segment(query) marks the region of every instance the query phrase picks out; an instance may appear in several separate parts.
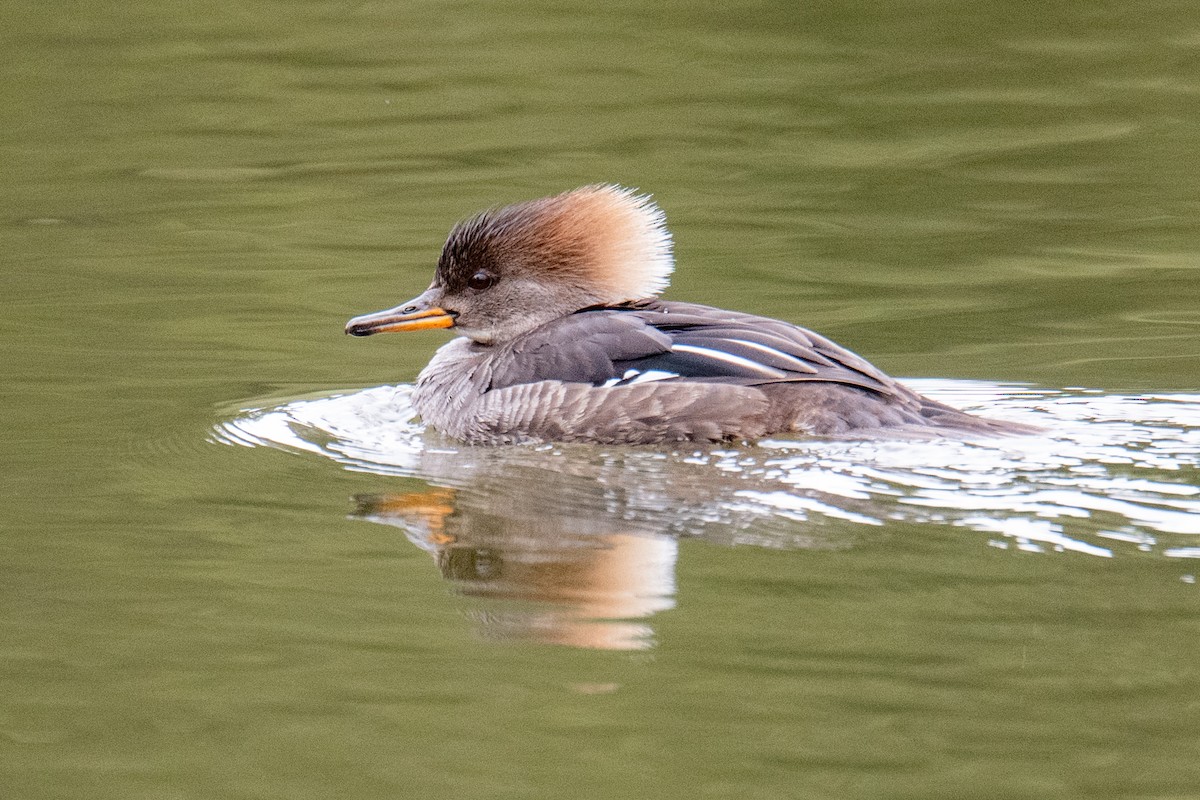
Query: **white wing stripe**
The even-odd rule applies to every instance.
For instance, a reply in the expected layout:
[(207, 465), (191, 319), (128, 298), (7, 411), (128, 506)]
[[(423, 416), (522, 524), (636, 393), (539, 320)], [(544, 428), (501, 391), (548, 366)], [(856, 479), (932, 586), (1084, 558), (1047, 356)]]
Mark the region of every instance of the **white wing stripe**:
[(767, 353), (784, 360), (789, 363), (794, 364), (796, 370), (817, 375), (818, 370), (810, 364), (798, 358), (778, 349), (759, 343), (743, 339), (728, 339), (731, 341)]
[(679, 374), (661, 370), (647, 370), (633, 378), (629, 383), (634, 384), (665, 380), (679, 377)]
[(660, 370), (653, 370), (641, 371), (634, 369), (628, 369), (622, 377), (609, 378), (600, 388), (606, 388), (665, 380), (680, 377), (676, 373)]
[(740, 356), (718, 350), (692, 345), (676, 344), (672, 346), (673, 351), (689, 353), (759, 372), (765, 376), (775, 378), (781, 378), (786, 377), (786, 373)]

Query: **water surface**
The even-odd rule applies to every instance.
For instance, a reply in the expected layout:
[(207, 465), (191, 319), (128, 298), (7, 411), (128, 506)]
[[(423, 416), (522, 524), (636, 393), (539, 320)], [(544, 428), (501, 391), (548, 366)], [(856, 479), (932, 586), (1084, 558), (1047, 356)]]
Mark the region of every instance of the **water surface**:
[[(1192, 797), (1198, 792), (1197, 397), (1200, 369), (1198, 13), (1190, 3), (965, 8), (937, 2), (794, 4), (363, 3), (35, 4), (18, 0), (5, 7), (0, 155), (4, 490), (0, 506), (0, 795), (24, 798), (561, 797), (897, 797)], [(355, 342), (340, 333), (346, 318), (409, 298), (425, 286), (449, 224), (479, 209), (600, 180), (653, 191), (676, 236), (679, 267), (669, 297), (782, 317), (822, 331), (937, 398), (1050, 427), (1045, 437), (976, 444), (794, 442), (674, 451), (563, 448), (463, 449), (408, 422), (403, 389), (445, 337), (433, 333)]]

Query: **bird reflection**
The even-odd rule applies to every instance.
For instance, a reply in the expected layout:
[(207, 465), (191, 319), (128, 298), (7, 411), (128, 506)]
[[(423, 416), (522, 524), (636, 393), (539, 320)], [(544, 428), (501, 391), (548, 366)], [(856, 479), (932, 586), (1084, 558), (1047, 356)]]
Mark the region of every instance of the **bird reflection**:
[(431, 553), (443, 576), (463, 594), (482, 601), (474, 616), (482, 636), (495, 639), (518, 640), (606, 650), (639, 650), (653, 645), (650, 616), (674, 606), (674, 572), (678, 542), (672, 537), (642, 531), (604, 515), (544, 514), (511, 491), (499, 496), (445, 487), (416, 492), (359, 496), (356, 517), (400, 527), (411, 542)]
[[(745, 451), (712, 449), (677, 453), (638, 448), (603, 449), (584, 446), (493, 448), (466, 447), (430, 436), (404, 473), (422, 478), (428, 488), (415, 492), (358, 496), (357, 518), (398, 527), (412, 543), (430, 553), (443, 576), (462, 594), (478, 600), (473, 614), (483, 637), (615, 650), (643, 649), (654, 645), (652, 617), (675, 605), (675, 571), (681, 539), (692, 539), (723, 546), (749, 544), (779, 548), (842, 547), (849, 541), (844, 530), (799, 526), (804, 506), (786, 514), (749, 496), (747, 489), (782, 488), (758, 467), (739, 468)], [(789, 492), (794, 504), (815, 503), (820, 493), (804, 498)]]

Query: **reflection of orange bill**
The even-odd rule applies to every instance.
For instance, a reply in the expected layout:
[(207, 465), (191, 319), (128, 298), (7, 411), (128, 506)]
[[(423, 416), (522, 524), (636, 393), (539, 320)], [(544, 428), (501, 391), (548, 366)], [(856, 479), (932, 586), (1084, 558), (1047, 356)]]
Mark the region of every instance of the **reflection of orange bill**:
[(424, 517), (444, 517), (454, 512), (455, 489), (435, 487), (425, 491), (397, 494), (383, 494), (360, 498), (360, 502), (365, 510), (378, 514), (389, 514), (401, 516), (413, 514)]
[(423, 522), (429, 528), (429, 537), (434, 545), (443, 546), (454, 542), (454, 537), (445, 532), (445, 519), (455, 512), (455, 489), (435, 487), (425, 491), (400, 494), (389, 494), (362, 496), (358, 498), (359, 512), (384, 517), (392, 517)]

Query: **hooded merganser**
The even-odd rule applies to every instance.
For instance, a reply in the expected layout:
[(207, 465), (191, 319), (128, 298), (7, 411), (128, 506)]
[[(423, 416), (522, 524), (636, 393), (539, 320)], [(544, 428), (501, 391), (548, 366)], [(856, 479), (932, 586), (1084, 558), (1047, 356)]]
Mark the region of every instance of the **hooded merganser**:
[(777, 432), (829, 436), (883, 432), (892, 435), (1000, 435), (1032, 432), (1030, 426), (976, 417), (916, 394), (858, 356), (818, 334), (782, 321), (695, 304), (660, 300), (673, 267), (672, 242), (662, 210), (648, 197), (615, 185), (592, 185), (554, 196), (487, 211), (454, 226), (444, 245), (432, 284), (423, 294), (394, 308), (350, 319), (345, 332), (355, 335), (452, 327), (461, 336), (440, 348), (418, 378), (412, 399), (416, 412), (441, 433), (476, 445), (559, 441), (628, 444), (693, 441), (753, 440)]

